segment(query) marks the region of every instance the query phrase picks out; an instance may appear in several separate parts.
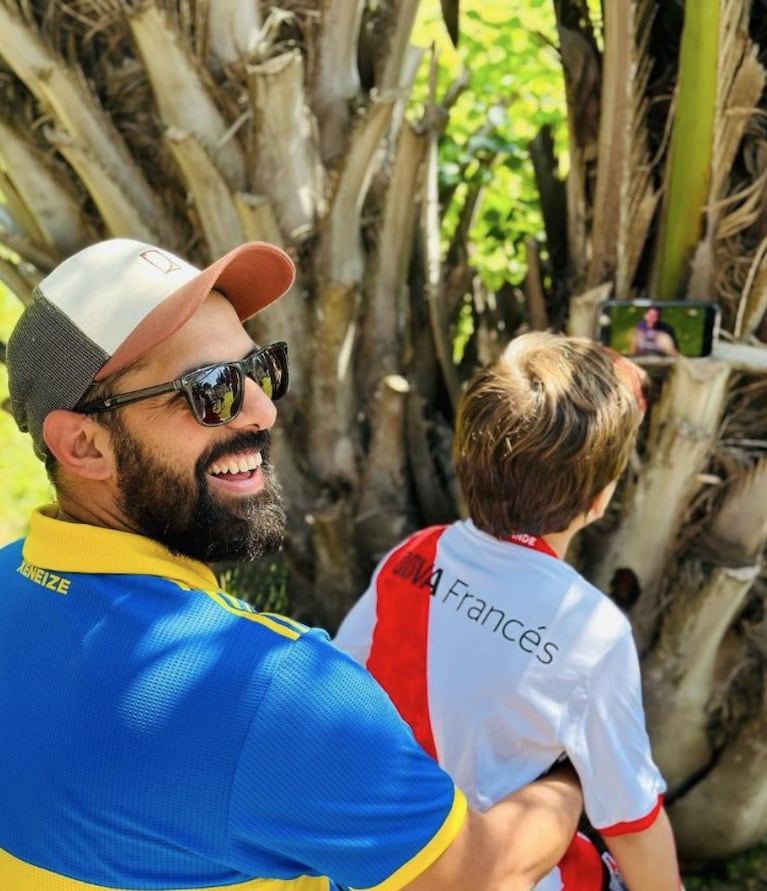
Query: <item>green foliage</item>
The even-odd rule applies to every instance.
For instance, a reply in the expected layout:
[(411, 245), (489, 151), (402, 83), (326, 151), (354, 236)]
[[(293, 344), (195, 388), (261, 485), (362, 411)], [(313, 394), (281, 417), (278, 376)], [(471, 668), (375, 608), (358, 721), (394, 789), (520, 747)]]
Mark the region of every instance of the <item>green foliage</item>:
[[(487, 287), (496, 291), (504, 282), (519, 283), (525, 275), (524, 244), (529, 237), (543, 238), (543, 223), (527, 145), (543, 125), (550, 124), (561, 156), (566, 148), (566, 117), (562, 71), (557, 52), (553, 5), (545, 0), (520, 5), (488, 4), (472, 0), (463, 4), (459, 49), (454, 51), (439, 24), (439, 3), (426, 2), (414, 33), (414, 43), (421, 44), (434, 39), (439, 53), (438, 100), (443, 98), (448, 86), (463, 68), (470, 72), (468, 85), (451, 110), (449, 124), (440, 144), (440, 185), (443, 198), (443, 241), (446, 252), (467, 203), (476, 190), (481, 191), (481, 203), (475, 211), (469, 235), (473, 262)], [(426, 78), (422, 76), (414, 92), (414, 109), (420, 112), (428, 96)]]
[(222, 589), (251, 604), (260, 611), (290, 615), (290, 602), (288, 594), (288, 571), (283, 559), (270, 557), (248, 563), (223, 564), (216, 567), (216, 574)]
[[(0, 481), (0, 547), (26, 533), (30, 511), (37, 505), (52, 500), (52, 492), (42, 464), (34, 455), (29, 437), (18, 430), (10, 414), (0, 409)], [(21, 310), (21, 304), (0, 284), (0, 340), (5, 343)], [(7, 374), (4, 365), (0, 365), (0, 403), (8, 398)]]
[(767, 880), (767, 845), (760, 845), (744, 853), (735, 856), (718, 866), (707, 869), (705, 873), (692, 873), (683, 875), (684, 883), (686, 891), (764, 891)]

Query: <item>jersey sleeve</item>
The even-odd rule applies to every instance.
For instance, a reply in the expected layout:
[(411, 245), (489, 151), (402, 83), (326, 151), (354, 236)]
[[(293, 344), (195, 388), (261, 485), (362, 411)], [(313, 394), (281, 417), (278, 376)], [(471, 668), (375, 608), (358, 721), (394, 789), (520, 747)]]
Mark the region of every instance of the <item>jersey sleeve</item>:
[(313, 632), (294, 642), (275, 670), (243, 746), (231, 803), (231, 834), (233, 853), (239, 866), (247, 871), (250, 861), (258, 861), (259, 848), (284, 861), (286, 874), (327, 875), (338, 884), (359, 889), (385, 887), (386, 891), (397, 891), (421, 873), (445, 851), (462, 826), (466, 811), (465, 799), (445, 773), (423, 752), (387, 697), (368, 672)]
[(376, 622), (376, 603), (375, 588), (372, 584), (354, 605), (342, 622), (333, 641), (336, 646), (351, 657), (357, 663), (364, 666), (367, 662), (371, 649), (373, 632)]
[(645, 723), (638, 658), (630, 629), (613, 644), (589, 675), (588, 680), (575, 689), (568, 703), (567, 728), (563, 735), (566, 750), (579, 776), (583, 788), (585, 810), (594, 828), (606, 835), (637, 831), (650, 825), (659, 811), (659, 800), (666, 787), (662, 777), (653, 760)]

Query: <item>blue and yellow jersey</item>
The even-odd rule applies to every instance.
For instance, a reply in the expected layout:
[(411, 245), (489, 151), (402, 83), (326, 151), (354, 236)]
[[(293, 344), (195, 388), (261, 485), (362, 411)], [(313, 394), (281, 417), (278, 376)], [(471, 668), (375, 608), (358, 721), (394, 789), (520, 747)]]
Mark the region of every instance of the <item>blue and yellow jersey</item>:
[(0, 649), (0, 888), (16, 891), (91, 891), (95, 889), (241, 889), (249, 891), (326, 891), (337, 886), (398, 891), (445, 851), (462, 824), (467, 805), (448, 777), (423, 752), (370, 675), (332, 647), (325, 634), (279, 616), (263, 614), (219, 590), (213, 573), (203, 564), (175, 555), (142, 536), (56, 520), (49, 509), (34, 514), (28, 538), (0, 550)]

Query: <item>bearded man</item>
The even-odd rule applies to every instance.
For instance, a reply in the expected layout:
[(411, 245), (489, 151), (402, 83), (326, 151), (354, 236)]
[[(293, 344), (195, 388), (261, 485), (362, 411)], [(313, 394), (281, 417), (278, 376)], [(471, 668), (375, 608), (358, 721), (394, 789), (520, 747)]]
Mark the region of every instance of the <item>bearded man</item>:
[(281, 341), (257, 347), (242, 323), (291, 288), (295, 270), (289, 256), (275, 246), (249, 242), (201, 271), (159, 247), (117, 238), (90, 246), (66, 260), (45, 277), (11, 335), (7, 359), (12, 412), (48, 469), (57, 501), (32, 515), (28, 537), (0, 550), (0, 888), (56, 891), (230, 889), (253, 891), (328, 891), (344, 887), (450, 891), (529, 888), (561, 857), (575, 830), (582, 799), (572, 772), (565, 768), (510, 796), (485, 815), (473, 811), (448, 776), (424, 753), (372, 677), (333, 647), (326, 633), (277, 615), (264, 614), (220, 590), (211, 562), (251, 559), (279, 548), (286, 524), (270, 459), (270, 432), (289, 382), (287, 345)]

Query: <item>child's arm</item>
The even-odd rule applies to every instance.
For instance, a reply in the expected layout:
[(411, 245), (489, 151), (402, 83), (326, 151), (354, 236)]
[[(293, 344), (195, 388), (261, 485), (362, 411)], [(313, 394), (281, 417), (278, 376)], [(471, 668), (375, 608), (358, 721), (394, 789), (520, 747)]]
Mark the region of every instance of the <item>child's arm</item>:
[(624, 882), (629, 891), (679, 891), (681, 886), (674, 841), (671, 827), (665, 810), (661, 809), (655, 821), (646, 829), (634, 833), (605, 837), (604, 841), (617, 864)]

